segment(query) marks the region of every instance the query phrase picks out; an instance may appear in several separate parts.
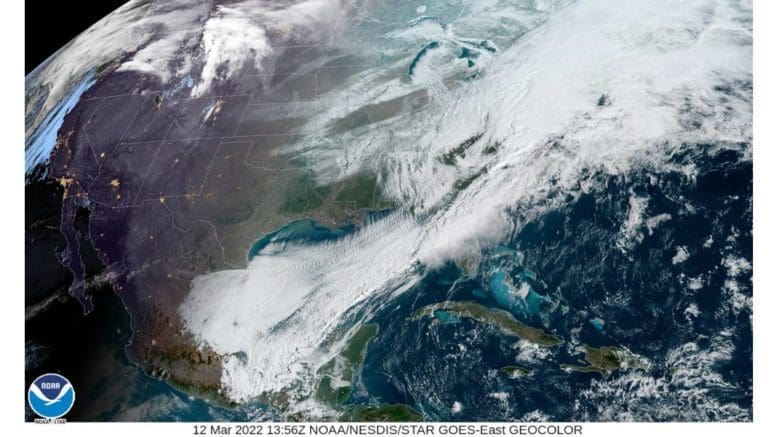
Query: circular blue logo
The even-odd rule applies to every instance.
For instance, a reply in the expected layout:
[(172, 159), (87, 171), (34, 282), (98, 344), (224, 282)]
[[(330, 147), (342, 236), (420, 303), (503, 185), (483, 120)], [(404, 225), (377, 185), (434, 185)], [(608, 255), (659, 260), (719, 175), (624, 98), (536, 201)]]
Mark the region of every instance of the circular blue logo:
[(28, 404), (33, 411), (40, 416), (47, 419), (54, 419), (59, 418), (67, 414), (71, 409), (75, 401), (75, 392), (73, 386), (67, 378), (55, 373), (47, 373), (36, 378), (30, 386), (28, 392)]

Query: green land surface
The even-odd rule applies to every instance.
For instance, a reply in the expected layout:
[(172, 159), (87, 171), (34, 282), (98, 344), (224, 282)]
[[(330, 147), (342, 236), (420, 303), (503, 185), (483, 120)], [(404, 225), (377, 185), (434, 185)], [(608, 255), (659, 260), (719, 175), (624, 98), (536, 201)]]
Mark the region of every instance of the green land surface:
[(347, 421), (422, 421), (424, 416), (409, 406), (401, 404), (389, 405), (385, 404), (375, 405), (344, 405), (351, 393), (356, 374), (363, 365), (368, 344), (378, 334), (378, 326), (374, 324), (364, 324), (350, 337), (342, 351), (318, 370), (318, 383), (314, 397), (320, 402), (339, 412), (338, 420)]
[(579, 372), (595, 372), (600, 374), (605, 378), (609, 377), (613, 372), (620, 370), (626, 370), (636, 368), (646, 369), (650, 366), (646, 359), (630, 352), (626, 349), (614, 346), (608, 346), (597, 348), (583, 345), (584, 359), (588, 365), (578, 365), (562, 364), (560, 367), (564, 370)]
[(514, 379), (523, 377), (527, 377), (532, 375), (532, 370), (519, 366), (505, 366), (500, 369), (500, 371), (506, 374), (509, 378)]
[(498, 309), (492, 309), (473, 302), (446, 301), (421, 307), (413, 313), (412, 320), (418, 320), (427, 317), (437, 320), (436, 311), (442, 310), (454, 316), (462, 318), (468, 318), (496, 327), (505, 335), (512, 337), (516, 337), (543, 347), (551, 347), (560, 345), (565, 341), (561, 338), (546, 332), (542, 329), (527, 325), (517, 320), (513, 315), (506, 311)]

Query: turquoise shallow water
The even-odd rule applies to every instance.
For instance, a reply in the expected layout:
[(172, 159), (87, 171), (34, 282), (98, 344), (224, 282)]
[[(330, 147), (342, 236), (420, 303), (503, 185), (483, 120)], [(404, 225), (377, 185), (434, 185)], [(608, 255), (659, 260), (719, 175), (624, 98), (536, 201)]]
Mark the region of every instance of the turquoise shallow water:
[[(436, 420), (523, 420), (524, 415), (540, 412), (552, 420), (618, 420), (669, 421), (750, 420), (752, 408), (752, 332), (747, 310), (737, 314), (725, 289), (727, 271), (720, 262), (736, 245), (736, 256), (752, 260), (749, 191), (752, 164), (729, 152), (710, 157), (700, 153), (693, 158), (704, 175), (694, 182), (674, 173), (638, 174), (626, 179), (609, 178), (595, 190), (527, 223), (500, 247), (483, 250), (479, 267), (466, 273), (453, 264), (429, 270), (420, 283), (380, 311), (371, 322), (380, 324), (380, 333), (370, 345), (361, 379), (366, 391), (355, 393), (350, 402), (394, 402), (410, 404)], [(561, 336), (566, 344), (538, 355), (496, 330), (465, 317), (453, 324), (444, 312), (436, 312), (434, 319), (413, 320), (407, 316), (423, 306), (447, 300), (468, 301), (509, 311), (518, 320)], [(595, 373), (567, 373), (560, 364), (584, 365), (579, 345), (624, 347), (651, 362), (650, 369), (618, 371), (605, 380)], [(627, 252), (616, 245), (634, 191), (651, 197), (647, 217), (668, 213), (673, 219), (656, 228)], [(678, 380), (665, 364), (668, 359), (706, 371)], [(514, 364), (532, 370), (532, 376), (510, 380), (500, 369)], [(680, 265), (670, 262), (678, 245), (695, 248), (694, 255)], [(700, 290), (690, 294), (681, 281), (700, 275), (709, 279)], [(708, 356), (731, 341), (731, 355), (710, 363)], [(752, 284), (745, 273), (736, 279), (744, 295), (752, 297)], [(643, 387), (668, 387), (659, 396), (643, 396)], [(746, 194), (731, 196), (735, 181)], [(683, 209), (686, 201), (698, 206), (692, 214)], [(735, 239), (730, 236), (732, 227), (743, 233)], [(494, 395), (507, 396), (509, 402), (500, 402)], [(688, 312), (689, 303), (698, 311)]]
[(441, 323), (445, 324), (458, 323), (461, 319), (459, 317), (444, 310), (434, 310), (434, 318), (438, 320)]
[[(354, 225), (350, 224), (337, 228), (331, 228), (321, 224), (311, 219), (302, 219), (291, 222), (279, 229), (264, 236), (255, 242), (248, 251), (247, 259), (249, 261), (261, 253), (264, 255), (270, 255), (277, 250), (282, 250), (283, 246), (288, 243), (307, 244), (312, 244), (320, 242), (336, 240), (345, 236), (353, 232), (358, 228)], [(266, 250), (271, 245), (278, 245), (277, 249)]]
[[(508, 284), (508, 275), (506, 271), (498, 270), (491, 275), (490, 284), (490, 288), (497, 303), (505, 308), (515, 312), (530, 315), (539, 313), (543, 305), (552, 303), (552, 299), (547, 296), (536, 292), (529, 282), (513, 282), (512, 285)], [(536, 273), (524, 269), (518, 277), (518, 281), (536, 280)], [(521, 292), (525, 292), (526, 296), (521, 296)], [(520, 259), (517, 255), (514, 259)]]
[[(535, 219), (521, 215), (521, 205), (507, 205), (511, 198), (499, 199), (517, 226), (502, 246), (486, 254), (476, 278), (467, 278), (452, 263), (421, 274), (423, 282), (402, 296), (385, 297), (374, 320), (382, 327), (369, 352), (361, 383), (350, 402), (400, 402), (420, 407), (432, 420), (450, 419), (453, 401), (463, 406), (463, 414), (453, 419), (521, 420), (523, 414), (538, 412), (556, 420), (607, 419), (601, 411), (636, 414), (636, 420), (678, 419), (677, 415), (698, 407), (700, 414), (685, 420), (717, 418), (701, 409), (713, 402), (749, 409), (752, 391), (751, 311), (733, 312), (728, 304), (753, 297), (746, 276), (733, 278), (739, 290), (735, 302), (724, 285), (729, 282), (720, 255), (751, 260), (752, 168), (731, 157), (709, 155), (702, 145), (686, 145), (689, 155), (677, 154), (668, 168), (697, 168), (698, 179), (665, 171), (644, 177), (652, 169), (639, 169), (632, 175), (609, 179), (610, 172), (592, 177), (597, 167), (583, 169), (586, 189), (552, 211)], [(497, 15), (479, 15), (464, 3), (427, 2), (429, 16), (416, 21), (418, 2), (367, 2), (366, 8), (341, 39), (354, 43), (355, 60), (370, 70), (397, 72), (403, 82), (425, 80), (424, 73), (457, 67), (455, 78), (463, 80), (499, 72), (500, 60), (489, 62), (490, 55), (509, 48), (514, 40), (544, 21), (544, 9), (563, 2), (498, 2)], [(515, 342), (490, 329), (442, 311), (435, 314), (439, 327), (408, 322), (408, 315), (420, 305), (451, 299), (474, 300), (486, 306), (506, 310), (523, 322), (552, 330), (575, 344), (624, 345), (660, 364), (647, 376), (659, 381), (652, 386), (671, 387), (671, 372), (663, 364), (678, 345), (693, 344), (701, 353), (723, 349), (711, 341), (721, 332), (729, 332), (735, 346), (730, 359), (708, 370), (715, 378), (668, 390), (655, 404), (669, 405), (669, 416), (647, 400), (638, 404), (613, 386), (596, 386), (595, 376), (561, 373), (559, 363), (580, 363), (566, 347), (531, 362), (534, 379), (508, 380), (496, 369), (519, 360)], [(84, 353), (82, 373), (100, 376), (92, 386), (85, 380), (78, 381), (79, 390), (96, 405), (104, 398), (106, 407), (76, 417), (108, 419), (199, 420), (252, 417), (258, 406), (224, 410), (187, 396), (146, 375), (122, 357), (126, 334), (106, 344), (100, 370), (87, 367), (97, 360)], [(303, 246), (342, 239), (356, 230), (358, 225), (331, 228), (307, 219), (293, 221), (250, 244), (246, 259), (280, 254), (288, 244)], [(659, 214), (673, 217), (624, 254), (615, 248), (634, 193), (650, 201), (645, 218)], [(29, 147), (27, 170), (54, 145), (53, 133), (86, 84), (82, 84), (53, 111)], [(29, 324), (74, 328), (61, 335), (80, 346), (96, 342), (93, 333), (129, 332), (126, 324), (117, 327), (106, 321), (76, 328), (77, 315), (54, 322), (34, 321)], [(462, 104), (482, 110), (483, 142), (493, 133), (506, 132), (494, 121), (510, 115), (499, 102), (486, 98), (492, 93), (477, 94)], [(706, 96), (713, 96), (707, 88), (701, 107), (666, 94), (668, 106), (661, 105), (661, 114), (675, 103), (683, 109), (678, 123), (702, 130), (709, 127)], [(617, 93), (610, 100), (598, 82), (588, 90), (590, 111), (620, 111)], [(506, 140), (494, 159), (478, 160), (475, 149), (458, 164), (481, 163), (488, 172), (499, 172), (496, 162), (516, 151)], [(440, 24), (432, 43), (395, 38), (399, 29), (422, 33), (426, 24)], [(552, 126), (541, 138), (560, 136), (552, 150), (576, 150), (564, 137), (566, 125)], [(541, 82), (539, 77), (513, 83), (509, 73), (495, 94), (510, 96), (511, 90)], [(691, 248), (690, 260), (678, 267), (669, 262), (677, 244)], [(371, 122), (384, 121), (390, 111), (369, 106), (358, 111)], [(696, 294), (687, 292), (682, 278), (703, 276), (705, 288)], [(704, 392), (707, 398), (689, 400), (671, 396), (690, 391)], [(434, 131), (425, 129), (416, 136), (391, 136), (392, 140), (413, 142)], [(57, 346), (63, 339), (36, 338), (42, 349)], [(722, 90), (733, 87), (747, 95), (748, 84), (721, 83)], [(172, 91), (190, 88), (195, 82), (187, 75)], [(544, 98), (525, 102), (534, 109), (548, 102)], [(533, 66), (529, 58), (504, 67)], [(719, 98), (748, 105), (748, 101), (720, 94)], [(400, 134), (413, 123), (391, 125)], [(705, 248), (703, 241), (714, 236), (715, 246)], [(737, 230), (733, 243), (727, 244), (730, 229)], [(371, 150), (378, 163), (384, 150)], [(411, 164), (403, 158), (388, 166)], [(689, 317), (687, 308), (696, 308), (697, 316)], [(348, 156), (356, 144), (345, 144)], [(461, 191), (476, 189), (478, 181)], [(431, 106), (430, 115), (442, 113)], [(527, 176), (516, 170), (515, 179)], [(506, 393), (511, 401), (500, 403)]]
[[(630, 191), (615, 182), (606, 188), (612, 192), (585, 196), (558, 212), (552, 212), (525, 226), (508, 247), (485, 249), (477, 272), (469, 275), (452, 263), (425, 272), (420, 283), (404, 294), (383, 303), (368, 322), (380, 325), (379, 333), (369, 344), (364, 368), (357, 375), (357, 387), (347, 403), (404, 403), (423, 411), (431, 420), (517, 420), (536, 409), (554, 420), (599, 420), (601, 405), (621, 412), (623, 391), (618, 385), (619, 373), (602, 382), (595, 374), (564, 373), (558, 363), (579, 363), (580, 357), (571, 347), (554, 348), (549, 356), (527, 362), (519, 359), (514, 340), (485, 325), (441, 311), (435, 312), (436, 325), (429, 318), (414, 322), (410, 316), (417, 308), (446, 300), (473, 301), (489, 307), (509, 310), (520, 321), (548, 330), (567, 340), (598, 347), (612, 345), (624, 346), (658, 364), (680, 343), (693, 342), (702, 352), (711, 348), (710, 339), (727, 328), (737, 342), (731, 358), (716, 368), (728, 386), (721, 388), (716, 381), (694, 380), (694, 384), (714, 400), (741, 407), (746, 419), (752, 400), (752, 334), (747, 315), (716, 317), (729, 304), (722, 288), (727, 272), (720, 267), (720, 251), (728, 232), (749, 210), (747, 201), (731, 202), (716, 218), (724, 225), (712, 229), (704, 215), (682, 216), (669, 197), (656, 197), (654, 214), (666, 212), (677, 218), (658, 229), (627, 255), (608, 243), (618, 232), (601, 232), (597, 226), (616, 226), (621, 222), (600, 218), (621, 215)], [(67, 341), (68, 353), (51, 353), (52, 357), (72, 356), (74, 351), (100, 366), (75, 368), (66, 372), (77, 390), (77, 407), (70, 420), (250, 420), (270, 417), (260, 404), (244, 405), (237, 409), (223, 409), (175, 390), (166, 383), (146, 375), (125, 358), (122, 346), (128, 340), (128, 318), (115, 294), (103, 296), (92, 315), (83, 318), (74, 300), (41, 316), (47, 319), (45, 326), (35, 319), (28, 321), (28, 338), (45, 347), (57, 347)], [(268, 256), (288, 243), (312, 243), (342, 238), (359, 228), (353, 225), (333, 230), (312, 220), (298, 220), (259, 239), (252, 247), (253, 256)], [(737, 175), (749, 178), (751, 167), (747, 164), (719, 160), (731, 167), (703, 179), (708, 191), (700, 192), (680, 185), (669, 188), (704, 205), (718, 198), (710, 193), (728, 187), (722, 181)], [(689, 296), (677, 289), (677, 276), (710, 271), (717, 272), (694, 298), (702, 314), (692, 321), (685, 316)], [(660, 404), (647, 401), (630, 406), (632, 412), (670, 421), (676, 417), (677, 407), (665, 408), (684, 401), (677, 390), (667, 392)], [(701, 249), (683, 265), (673, 266), (670, 261), (677, 243)], [(638, 376), (662, 381), (672, 387), (670, 370), (656, 365)], [(511, 379), (498, 370), (509, 365), (522, 365), (532, 370), (532, 377)], [(27, 373), (32, 378), (53, 368), (69, 369), (67, 364), (44, 359)], [(603, 384), (618, 397), (589, 401), (593, 384)], [(752, 260), (750, 233), (739, 241), (742, 256)], [(57, 334), (43, 328), (51, 324), (73, 327)], [(508, 410), (492, 393), (509, 393)], [(464, 414), (453, 415), (450, 406), (460, 401)], [(701, 246), (712, 232), (715, 239), (711, 249)], [(702, 420), (695, 412), (705, 407), (698, 403), (687, 417)], [(530, 288), (523, 299), (516, 292), (522, 285)], [(603, 248), (610, 248), (605, 256), (588, 256)], [(667, 254), (664, 261), (654, 253)]]
[(359, 225), (352, 223), (347, 223), (337, 227), (330, 227), (313, 219), (307, 218), (292, 221), (278, 229), (263, 236), (253, 243), (247, 253), (247, 262), (259, 255), (270, 255), (282, 251), (285, 245), (290, 243), (299, 244), (313, 244), (328, 241), (333, 241), (344, 237), (355, 232), (361, 227), (382, 219), (395, 212), (394, 208), (367, 212)]

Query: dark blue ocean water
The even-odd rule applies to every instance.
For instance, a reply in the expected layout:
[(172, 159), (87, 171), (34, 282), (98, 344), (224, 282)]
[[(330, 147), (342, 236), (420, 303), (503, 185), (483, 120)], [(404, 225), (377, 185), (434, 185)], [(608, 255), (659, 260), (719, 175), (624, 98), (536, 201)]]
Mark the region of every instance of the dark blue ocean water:
[[(693, 153), (672, 158), (681, 164), (691, 162), (700, 170), (695, 179), (677, 173), (644, 169), (622, 178), (591, 173), (596, 189), (570, 198), (564, 205), (529, 221), (515, 214), (515, 231), (499, 245), (485, 250), (476, 274), (467, 275), (452, 262), (438, 269), (425, 269), (421, 283), (382, 307), (368, 322), (379, 324), (379, 333), (371, 342), (348, 404), (405, 403), (423, 412), (429, 420), (526, 420), (529, 413), (550, 420), (612, 420), (613, 411), (633, 420), (747, 420), (752, 414), (752, 309), (735, 306), (735, 297), (752, 297), (751, 272), (747, 269), (732, 276), (726, 260), (743, 260), (752, 265), (752, 166), (736, 149), (707, 154), (703, 145)], [(128, 340), (127, 321), (117, 297), (109, 295), (80, 331), (105, 333), (99, 338), (92, 338), (85, 352), (103, 366), (72, 378), (80, 399), (93, 399), (91, 405), (80, 403), (71, 420), (250, 420), (268, 416), (261, 404), (228, 409), (193, 398), (142, 372), (126, 359), (121, 346)], [(566, 344), (529, 357), (520, 357), (515, 338), (506, 337), (494, 328), (442, 312), (435, 314), (440, 323), (409, 318), (418, 307), (447, 300), (464, 300), (510, 311), (517, 319), (562, 337)], [(622, 346), (650, 361), (651, 369), (633, 371), (636, 376), (664, 383), (665, 390), (658, 398), (632, 399), (638, 385), (618, 385), (619, 373), (605, 380), (597, 373), (567, 373), (559, 368), (560, 363), (583, 364), (575, 345)], [(341, 238), (358, 229), (354, 225), (333, 230), (308, 219), (293, 222), (256, 242), (247, 257), (270, 255), (287, 243), (312, 243)], [(667, 357), (684, 345), (694, 344), (698, 355), (717, 349), (721, 333), (726, 333), (728, 358), (712, 361), (673, 361)], [(638, 239), (624, 239), (623, 229), (633, 196), (648, 199)], [(684, 366), (698, 366), (724, 381), (716, 384), (702, 378), (677, 381), (672, 376)], [(518, 364), (534, 372), (529, 377), (510, 379), (499, 368)], [(687, 248), (687, 260), (673, 264), (678, 247)], [(649, 217), (672, 216), (648, 229)], [(391, 211), (381, 211), (367, 216), (366, 221), (379, 220)], [(47, 362), (45, 371), (56, 371), (56, 363)], [(731, 405), (741, 410), (739, 415), (730, 415)], [(590, 394), (608, 392), (604, 399)], [(689, 316), (688, 309), (693, 306), (697, 315)], [(704, 395), (690, 393), (697, 387)], [(41, 338), (41, 344), (57, 342)], [(731, 282), (739, 289), (731, 293)]]
[[(486, 251), (476, 275), (468, 277), (452, 263), (438, 270), (428, 270), (424, 281), (374, 318), (382, 331), (369, 347), (367, 361), (352, 402), (406, 403), (417, 407), (434, 420), (496, 420), (525, 418), (527, 413), (538, 412), (553, 420), (611, 420), (614, 413), (632, 420), (742, 420), (752, 415), (752, 340), (751, 309), (737, 309), (734, 300), (753, 296), (749, 270), (732, 276), (725, 263), (736, 258), (752, 263), (752, 167), (735, 149), (707, 154), (704, 144), (693, 154), (672, 158), (680, 162), (693, 162), (700, 172), (694, 180), (678, 173), (643, 170), (622, 178), (594, 174), (596, 188), (525, 224), (517, 216), (515, 233), (500, 246)], [(567, 343), (530, 362), (518, 361), (514, 338), (503, 337), (497, 330), (466, 319), (434, 324), (428, 318), (414, 322), (407, 317), (418, 307), (446, 300), (467, 300), (510, 311), (519, 320), (555, 333)], [(660, 382), (668, 392), (656, 398), (635, 399), (614, 382), (612, 400), (589, 401), (592, 384), (610, 384), (597, 373), (566, 373), (559, 368), (560, 363), (583, 364), (573, 345), (621, 346), (651, 361), (650, 370), (637, 372), (636, 377)], [(624, 242), (623, 225), (629, 214), (629, 200), (634, 196), (649, 199), (643, 217), (672, 217), (652, 226), (642, 225), (639, 238)], [(511, 379), (497, 369), (514, 363), (530, 368), (535, 373), (529, 378)], [(719, 375), (723, 383), (700, 377), (683, 381), (674, 373), (696, 368)], [(688, 343), (697, 347), (700, 358), (677, 361), (672, 354)], [(724, 348), (732, 357), (705, 363), (703, 353)], [(690, 254), (685, 262), (672, 263), (679, 246)], [(741, 408), (739, 416), (728, 416), (720, 404)], [(461, 403), (461, 413), (451, 411), (455, 402)], [(695, 315), (689, 315), (688, 307), (696, 307)], [(705, 394), (691, 393), (694, 389), (705, 390)], [(738, 292), (730, 292), (732, 281)], [(686, 412), (675, 409), (685, 404)], [(727, 347), (720, 346), (722, 335)]]

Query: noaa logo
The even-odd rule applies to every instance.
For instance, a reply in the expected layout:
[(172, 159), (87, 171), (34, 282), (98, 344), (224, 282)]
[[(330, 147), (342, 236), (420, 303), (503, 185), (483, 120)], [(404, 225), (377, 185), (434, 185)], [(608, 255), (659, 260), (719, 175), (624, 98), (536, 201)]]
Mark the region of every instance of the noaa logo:
[(73, 387), (68, 379), (56, 373), (49, 373), (40, 376), (33, 381), (28, 390), (28, 404), (33, 411), (40, 416), (47, 419), (57, 419), (67, 414), (71, 409), (75, 401), (75, 393)]

